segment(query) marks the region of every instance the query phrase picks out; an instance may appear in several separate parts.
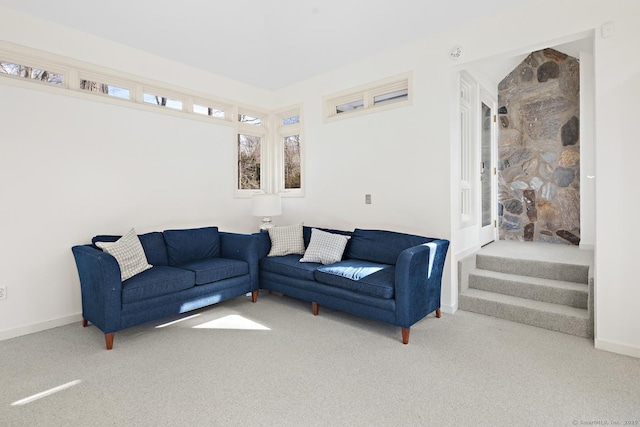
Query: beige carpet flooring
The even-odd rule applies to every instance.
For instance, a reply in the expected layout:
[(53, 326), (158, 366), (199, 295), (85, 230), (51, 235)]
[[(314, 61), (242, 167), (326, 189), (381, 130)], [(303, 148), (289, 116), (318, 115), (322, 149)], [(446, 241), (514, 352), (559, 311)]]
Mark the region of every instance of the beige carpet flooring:
[(0, 342), (0, 426), (420, 426), (585, 425), (594, 421), (640, 421), (640, 360), (594, 349), (590, 340), (462, 311), (437, 319), (431, 315), (412, 327), (410, 345), (402, 345), (399, 328), (320, 307), (320, 317), (312, 316), (310, 304), (261, 292), (257, 305), (245, 296), (182, 316), (139, 326), (116, 333), (113, 351), (105, 351), (103, 335), (94, 327), (82, 328), (78, 323)]

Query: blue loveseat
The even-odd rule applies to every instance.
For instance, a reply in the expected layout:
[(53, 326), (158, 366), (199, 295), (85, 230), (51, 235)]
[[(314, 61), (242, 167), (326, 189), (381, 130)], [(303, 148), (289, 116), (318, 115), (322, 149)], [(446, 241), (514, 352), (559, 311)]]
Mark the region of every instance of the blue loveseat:
[[(258, 233), (260, 287), (272, 291), (312, 303), (313, 314), (317, 316), (320, 305), (393, 324), (401, 327), (403, 344), (408, 344), (410, 327), (433, 311), (440, 318), (441, 280), (449, 241), (389, 231), (356, 229), (352, 232), (339, 230), (321, 229), (328, 233), (349, 236), (342, 259), (335, 263), (299, 262), (303, 255), (294, 253), (277, 256), (269, 256), (273, 242), (268, 232)], [(313, 228), (304, 226), (302, 230), (304, 245), (308, 249)]]
[(121, 236), (97, 236), (92, 239), (92, 244), (73, 246), (72, 251), (75, 259), (81, 286), (83, 326), (87, 326), (89, 322), (104, 332), (107, 349), (112, 349), (114, 333), (128, 327), (167, 316), (186, 312), (251, 292), (254, 303), (258, 295), (258, 273), (257, 238), (253, 235), (220, 232), (216, 226), (195, 229), (171, 230), (143, 234), (138, 236), (148, 262), (153, 266), (123, 281), (119, 264), (113, 256), (97, 247), (97, 242), (116, 242)]

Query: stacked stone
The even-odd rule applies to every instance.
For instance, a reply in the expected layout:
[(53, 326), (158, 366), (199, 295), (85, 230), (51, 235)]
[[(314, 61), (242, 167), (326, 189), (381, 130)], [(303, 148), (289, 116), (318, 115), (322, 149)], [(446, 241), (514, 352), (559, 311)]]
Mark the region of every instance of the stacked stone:
[(580, 241), (580, 152), (579, 129), (579, 62), (574, 58), (552, 49), (544, 49), (531, 54), (499, 83), (499, 103), (498, 162), (500, 239), (562, 243), (578, 245)]

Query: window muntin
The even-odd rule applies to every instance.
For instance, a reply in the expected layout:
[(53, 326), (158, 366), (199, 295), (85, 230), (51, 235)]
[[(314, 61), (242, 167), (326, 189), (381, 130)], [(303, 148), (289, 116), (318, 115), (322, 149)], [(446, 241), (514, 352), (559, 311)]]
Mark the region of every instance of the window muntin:
[(237, 157), (238, 161), (237, 172), (237, 188), (240, 190), (257, 190), (261, 189), (261, 161), (262, 137), (243, 133), (238, 133), (237, 138)]
[(56, 85), (64, 85), (64, 77), (62, 73), (51, 72), (40, 68), (18, 64), (0, 59), (0, 74), (4, 74), (18, 77), (30, 80), (43, 82)]

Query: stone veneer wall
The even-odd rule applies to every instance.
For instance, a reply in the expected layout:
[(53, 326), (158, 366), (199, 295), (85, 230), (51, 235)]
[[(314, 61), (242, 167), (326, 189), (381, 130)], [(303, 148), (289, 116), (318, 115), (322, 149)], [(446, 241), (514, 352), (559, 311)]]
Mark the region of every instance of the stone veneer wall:
[(579, 245), (580, 239), (580, 161), (579, 118), (579, 62), (574, 58), (552, 49), (544, 49), (531, 54), (499, 83), (498, 139), (499, 221), (499, 238), (505, 240), (539, 241)]

